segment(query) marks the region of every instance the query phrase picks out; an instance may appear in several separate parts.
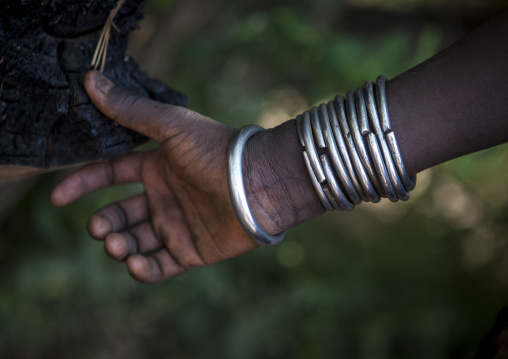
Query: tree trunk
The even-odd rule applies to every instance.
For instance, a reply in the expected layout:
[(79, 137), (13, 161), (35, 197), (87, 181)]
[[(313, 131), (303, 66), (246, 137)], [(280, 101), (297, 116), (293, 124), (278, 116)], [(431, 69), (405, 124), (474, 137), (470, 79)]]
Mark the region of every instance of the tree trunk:
[[(105, 159), (125, 153), (146, 140), (143, 136), (121, 127), (106, 118), (98, 112), (85, 93), (82, 82), (87, 71), (91, 70), (91, 61), (106, 19), (116, 4), (116, 0), (0, 0), (0, 171), (6, 173), (19, 171), (23, 172), (70, 165), (83, 162)], [(105, 74), (117, 84), (139, 94), (162, 102), (184, 106), (187, 102), (184, 96), (167, 88), (159, 82), (146, 76), (131, 59), (124, 57), (129, 33), (138, 27), (138, 22), (142, 16), (143, 0), (126, 0), (115, 17), (108, 48)]]

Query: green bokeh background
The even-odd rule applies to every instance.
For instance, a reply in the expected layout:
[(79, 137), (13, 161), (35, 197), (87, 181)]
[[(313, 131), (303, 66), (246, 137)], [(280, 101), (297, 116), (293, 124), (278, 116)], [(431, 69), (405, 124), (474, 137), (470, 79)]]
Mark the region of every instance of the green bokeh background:
[[(447, 163), (420, 174), (418, 186), (408, 203), (363, 204), (351, 213), (331, 213), (292, 229), (284, 243), (275, 248), (261, 249), (207, 268), (198, 268), (162, 284), (149, 286), (136, 283), (127, 275), (124, 266), (108, 259), (99, 243), (90, 239), (85, 230), (87, 217), (104, 204), (143, 191), (139, 185), (125, 186), (95, 193), (66, 208), (51, 207), (48, 194), (65, 173), (45, 175), (2, 188), (0, 218), (0, 358), (347, 358), (370, 359), (393, 358), (473, 358), (479, 342), (493, 326), (495, 315), (508, 301), (508, 147), (504, 145)], [(188, 95), (190, 108), (235, 127), (250, 123), (272, 126), (381, 74), (392, 78), (436, 53), (506, 6), (506, 1), (332, 0), (303, 1), (149, 0), (141, 29), (133, 35), (129, 52), (149, 73)]]

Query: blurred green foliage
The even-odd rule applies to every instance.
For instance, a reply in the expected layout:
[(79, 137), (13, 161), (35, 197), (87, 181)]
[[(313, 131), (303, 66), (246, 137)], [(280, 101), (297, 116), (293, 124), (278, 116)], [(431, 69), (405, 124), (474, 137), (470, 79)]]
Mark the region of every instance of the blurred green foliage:
[[(502, 146), (447, 163), (422, 174), (412, 200), (406, 203), (364, 204), (352, 213), (332, 213), (291, 230), (285, 243), (275, 248), (259, 250), (208, 268), (199, 268), (163, 284), (148, 286), (131, 281), (123, 266), (107, 259), (100, 244), (91, 240), (85, 230), (87, 216), (103, 205), (143, 191), (139, 185), (126, 186), (96, 193), (64, 209), (53, 208), (49, 202), (49, 191), (64, 174), (48, 175), (39, 179), (0, 227), (0, 358), (344, 358), (367, 359), (396, 358), (472, 358), (482, 337), (490, 330), (496, 313), (508, 300), (508, 251), (506, 240), (508, 229), (508, 147)], [(298, 112), (382, 74), (392, 78), (442, 49), (447, 28), (424, 17), (412, 32), (397, 24), (365, 33), (350, 31), (342, 26), (351, 2), (321, 1), (309, 2), (260, 1), (201, 3), (211, 15), (203, 17), (177, 41), (171, 41), (169, 57), (160, 52), (160, 61), (171, 59), (169, 66), (155, 75), (189, 95), (190, 107), (234, 127), (259, 121), (268, 125), (289, 119)], [(143, 28), (154, 29), (152, 36), (176, 15), (183, 2), (150, 0)], [(379, 1), (361, 1), (358, 9), (376, 10), (381, 17), (398, 10)], [(149, 52), (149, 40), (138, 43), (132, 53), (143, 63), (143, 52)]]

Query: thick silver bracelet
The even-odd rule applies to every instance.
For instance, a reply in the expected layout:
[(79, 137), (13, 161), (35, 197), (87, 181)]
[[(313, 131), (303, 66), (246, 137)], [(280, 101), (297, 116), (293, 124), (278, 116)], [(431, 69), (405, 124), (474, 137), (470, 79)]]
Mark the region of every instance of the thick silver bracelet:
[(377, 203), (382, 197), (394, 202), (400, 200), (405, 201), (409, 199), (409, 193), (416, 186), (416, 175), (409, 175), (405, 168), (389, 118), (385, 86), (386, 78), (380, 75), (375, 84), (371, 80), (355, 91), (348, 91), (346, 97), (338, 96), (332, 101), (313, 108), (296, 117), (296, 127), (303, 148), (304, 158), (313, 184), (323, 205), (327, 209), (351, 210), (363, 201)]
[(252, 239), (258, 244), (262, 246), (273, 246), (279, 244), (284, 238), (287, 232), (287, 230), (275, 235), (271, 235), (267, 233), (259, 226), (252, 213), (249, 206), (243, 179), (243, 167), (242, 163), (243, 157), (243, 152), (247, 141), (250, 137), (259, 132), (265, 130), (261, 127), (256, 125), (248, 125), (241, 128), (232, 140), (229, 147), (229, 151), (227, 172), (228, 188), (234, 211), (242, 227), (249, 236)]

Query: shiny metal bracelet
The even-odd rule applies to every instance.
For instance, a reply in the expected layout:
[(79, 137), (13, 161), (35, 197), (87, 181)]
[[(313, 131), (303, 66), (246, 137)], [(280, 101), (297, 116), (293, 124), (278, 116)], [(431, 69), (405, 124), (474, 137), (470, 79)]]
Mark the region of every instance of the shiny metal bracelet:
[(332, 193), (325, 188), (322, 188), (321, 184), (318, 181), (315, 175), (309, 160), (308, 154), (305, 150), (303, 153), (305, 163), (310, 177), (311, 177), (311, 181), (314, 187), (319, 198), (326, 210), (331, 211), (335, 209), (342, 209), (336, 202), (333, 198)]
[(241, 225), (250, 238), (258, 244), (262, 246), (273, 246), (279, 244), (284, 238), (287, 232), (287, 230), (275, 235), (271, 235), (265, 232), (259, 225), (255, 219), (249, 207), (244, 184), (242, 163), (244, 147), (248, 139), (255, 134), (263, 130), (262, 127), (255, 125), (249, 125), (241, 128), (232, 140), (229, 147), (229, 151), (227, 172), (228, 188), (234, 211)]
[(378, 111), (374, 94), (374, 86), (372, 81), (368, 81), (364, 86), (365, 90), (366, 100), (369, 117), (371, 123), (376, 137), (379, 142), (380, 143), (387, 171), (388, 171), (387, 176), (393, 186), (397, 198), (404, 201), (408, 200), (410, 196), (409, 193), (403, 185), (401, 181), (396, 167), (393, 162), (392, 155), (386, 140), (385, 133), (383, 132), (379, 118)]
[[(354, 204), (360, 204), (362, 200), (356, 189), (345, 165), (341, 157), (335, 141), (330, 123), (328, 110), (326, 104), (321, 104), (319, 107), (319, 117), (321, 121), (321, 125), (326, 145), (330, 155), (330, 160), (333, 164), (336, 172), (344, 185), (344, 190), (346, 191), (348, 199)], [(324, 162), (322, 166), (326, 166)]]
[(363, 201), (377, 203), (383, 196), (391, 201), (408, 200), (410, 191), (414, 189), (416, 182), (416, 175), (410, 176), (405, 169), (389, 118), (385, 86), (386, 78), (379, 76), (375, 86), (371, 80), (355, 91), (348, 91), (346, 97), (338, 96), (332, 101), (313, 108), (296, 117), (296, 126), (301, 145), (304, 149), (303, 155), (312, 182), (323, 205), (327, 209), (351, 210)]
[(349, 90), (347, 94), (345, 103), (346, 105), (346, 111), (348, 122), (355, 145), (355, 147), (363, 164), (365, 170), (376, 192), (382, 197), (387, 197), (387, 196), (380, 183), (365, 145), (363, 139), (358, 121), (354, 97), (353, 91)]
[[(351, 199), (356, 205), (364, 201), (370, 201), (363, 189), (360, 182), (357, 177), (351, 160), (348, 151), (346, 143), (342, 135), (333, 100), (331, 100), (326, 105), (329, 123), (332, 134), (330, 138), (326, 137), (330, 142), (330, 148), (332, 148), (332, 142), (335, 143), (341, 158), (353, 187), (353, 188), (360, 198), (356, 199), (351, 195)], [(333, 150), (331, 154), (333, 159)]]
[[(320, 200), (324, 207), (327, 211), (342, 210), (342, 208), (334, 199), (330, 189), (326, 186), (322, 186), (316, 175), (310, 160), (309, 155), (307, 149), (310, 144), (306, 142), (304, 133), (303, 128), (303, 116), (299, 115), (296, 119), (296, 125), (299, 138), (301, 144), (304, 149), (303, 153), (304, 161), (306, 166), (312, 183)], [(315, 148), (314, 148), (313, 152), (316, 153)]]
[(358, 180), (361, 184), (365, 194), (366, 198), (362, 198), (367, 202), (371, 202), (375, 203), (379, 202), (381, 198), (372, 185), (364, 168), (361, 160), (357, 152), (347, 120), (345, 111), (344, 98), (340, 95), (335, 97), (334, 104), (335, 109), (339, 126), (335, 126), (332, 124), (336, 138), (344, 137), (346, 145), (357, 175), (358, 176)]
[(315, 142), (312, 133), (312, 128), (309, 111), (306, 111), (302, 116), (301, 121), (302, 121), (301, 125), (303, 137), (304, 144), (309, 157), (310, 163), (314, 171), (314, 173), (319, 183), (325, 182), (325, 177), (323, 169), (322, 169), (318, 154), (315, 146)]
[(385, 135), (393, 157), (394, 162), (401, 179), (407, 191), (411, 191), (415, 188), (417, 179), (416, 175), (409, 175), (406, 170), (402, 160), (395, 136), (394, 132), (392, 130), (388, 112), (385, 84), (386, 84), (386, 77), (382, 76), (379, 76), (376, 81), (376, 96), (378, 105), (380, 108), (380, 113), (382, 128)]
[(362, 88), (358, 88), (355, 93), (356, 106), (360, 120), (362, 136), (366, 137), (376, 172), (385, 195), (390, 201), (395, 202), (399, 199), (392, 185), (386, 163), (386, 156), (383, 156), (381, 148), (382, 148), (384, 138), (378, 138), (375, 134), (371, 132), (367, 114), (367, 107), (365, 103), (365, 99)]

